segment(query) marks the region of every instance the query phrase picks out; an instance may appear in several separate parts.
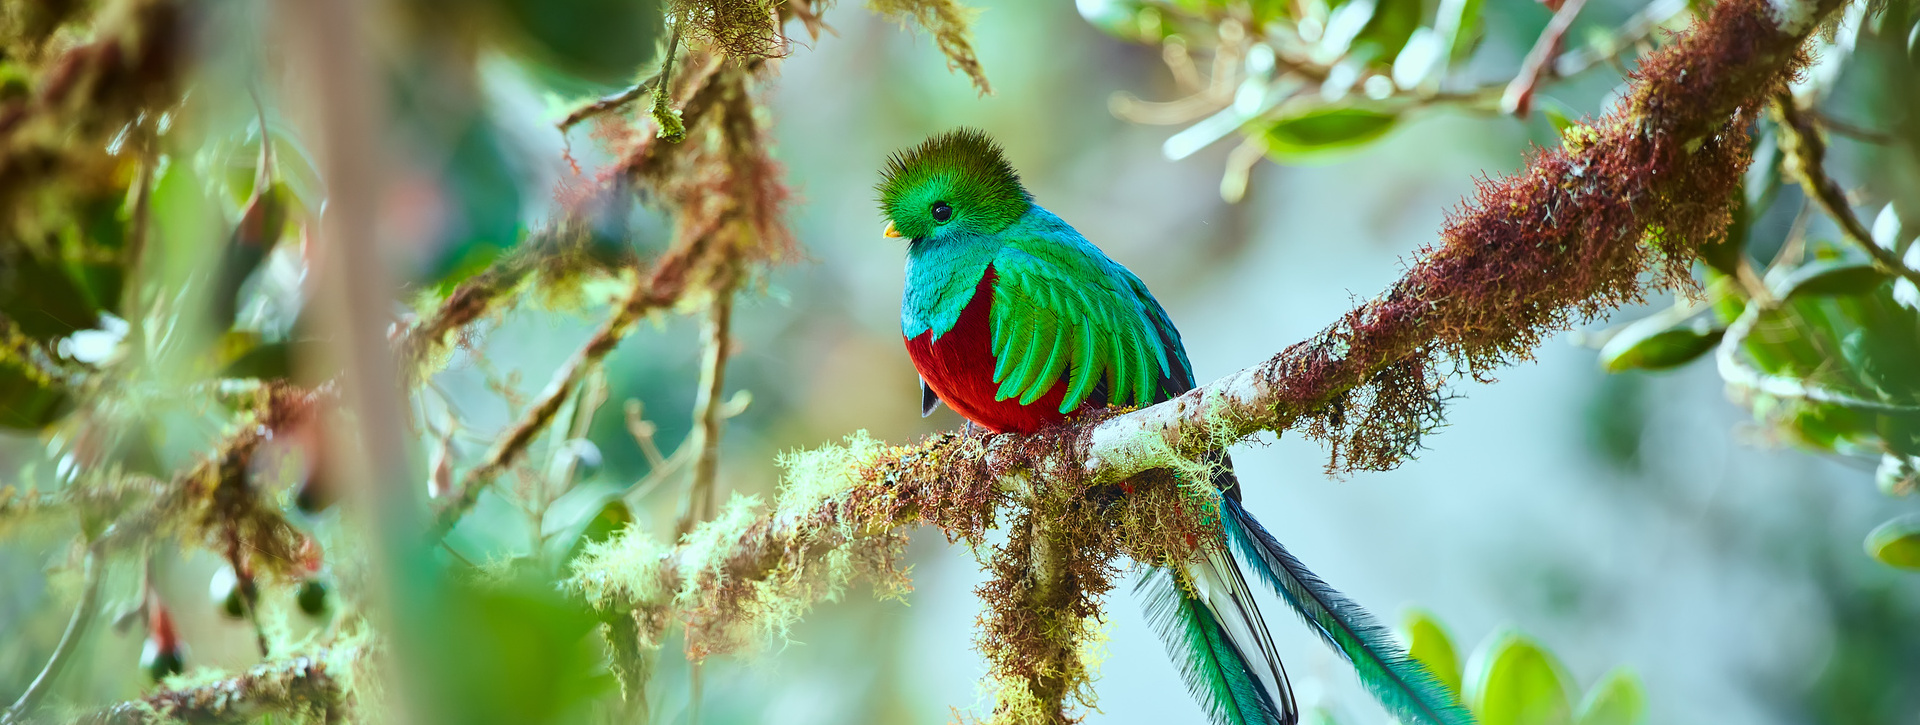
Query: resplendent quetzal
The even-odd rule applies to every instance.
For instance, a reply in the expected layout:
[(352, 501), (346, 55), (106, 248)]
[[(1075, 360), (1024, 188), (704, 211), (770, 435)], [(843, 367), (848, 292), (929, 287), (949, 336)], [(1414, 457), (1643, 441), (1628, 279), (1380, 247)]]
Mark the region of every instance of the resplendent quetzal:
[[(1194, 388), (1193, 375), (1177, 329), (1139, 278), (1101, 252), (1065, 221), (1036, 204), (995, 142), (978, 130), (959, 128), (890, 158), (878, 187), (887, 236), (909, 240), (901, 320), (906, 347), (922, 379), (923, 415), (943, 401), (967, 419), (992, 432), (1030, 433), (1106, 404), (1148, 406)], [(1237, 480), (1225, 469), (1215, 477), (1226, 545), (1176, 571), (1154, 566), (1139, 586), (1149, 615), (1203, 709), (1218, 723), (1295, 723), (1299, 713), (1284, 670), (1238, 562), (1241, 558), (1351, 664), (1368, 689), (1404, 724), (1453, 725), (1473, 720), (1452, 692), (1403, 651), (1370, 615), (1305, 569), (1241, 506)]]

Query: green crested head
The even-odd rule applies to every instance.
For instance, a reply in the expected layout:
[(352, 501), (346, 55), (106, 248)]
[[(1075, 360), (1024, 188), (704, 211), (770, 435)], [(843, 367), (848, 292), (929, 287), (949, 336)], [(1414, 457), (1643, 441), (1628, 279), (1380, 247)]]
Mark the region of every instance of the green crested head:
[(916, 147), (890, 156), (877, 187), (882, 214), (889, 220), (889, 235), (917, 239), (959, 232), (987, 235), (1000, 231), (1025, 214), (1033, 202), (997, 143), (978, 129), (962, 128), (931, 137)]

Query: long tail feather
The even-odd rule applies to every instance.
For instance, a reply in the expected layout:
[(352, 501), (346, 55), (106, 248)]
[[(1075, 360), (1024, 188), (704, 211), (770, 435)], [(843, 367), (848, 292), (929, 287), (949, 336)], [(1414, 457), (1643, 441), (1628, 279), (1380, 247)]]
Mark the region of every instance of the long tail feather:
[[(1274, 683), (1264, 683), (1251, 667), (1245, 645), (1235, 642), (1246, 638), (1246, 631), (1259, 631), (1257, 642), (1264, 642), (1265, 630), (1256, 620), (1237, 620), (1238, 627), (1230, 627), (1222, 617), (1241, 617), (1241, 611), (1217, 612), (1170, 569), (1153, 566), (1135, 589), (1142, 599), (1148, 621), (1182, 670), (1193, 696), (1216, 725), (1293, 725), (1298, 717), (1283, 673), (1271, 652), (1271, 644), (1255, 644), (1263, 660), (1271, 663), (1278, 678)], [(1270, 690), (1277, 690), (1285, 707), (1281, 707)], [(1234, 629), (1243, 630), (1237, 637)]]
[(1411, 659), (1386, 630), (1371, 615), (1311, 572), (1233, 499), (1221, 497), (1230, 513), (1229, 540), (1250, 561), (1255, 562), (1259, 577), (1265, 580), (1337, 651), (1350, 661), (1366, 687), (1389, 711), (1407, 725), (1470, 725), (1475, 721), (1457, 696), (1416, 660)]

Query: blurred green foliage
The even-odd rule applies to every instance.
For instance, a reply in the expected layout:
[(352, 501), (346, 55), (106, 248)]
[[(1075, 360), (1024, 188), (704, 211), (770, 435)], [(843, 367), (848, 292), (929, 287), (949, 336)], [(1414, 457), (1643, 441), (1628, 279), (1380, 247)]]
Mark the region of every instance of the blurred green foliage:
[(1411, 654), (1458, 694), (1482, 725), (1637, 725), (1646, 721), (1645, 693), (1637, 675), (1622, 666), (1606, 673), (1576, 701), (1569, 696), (1580, 692), (1558, 657), (1531, 638), (1514, 629), (1502, 629), (1489, 634), (1468, 657), (1463, 671), (1449, 634), (1434, 616), (1422, 610), (1410, 610), (1403, 618), (1401, 632)]

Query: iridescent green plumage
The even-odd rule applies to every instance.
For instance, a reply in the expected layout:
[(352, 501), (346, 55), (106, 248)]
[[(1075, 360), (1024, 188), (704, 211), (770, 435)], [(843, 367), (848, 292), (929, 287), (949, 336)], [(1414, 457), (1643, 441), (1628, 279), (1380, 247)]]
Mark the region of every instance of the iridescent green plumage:
[(1410, 657), (1386, 628), (1380, 625), (1365, 610), (1338, 592), (1310, 571), (1242, 508), (1238, 502), (1225, 498), (1224, 505), (1236, 525), (1227, 526), (1230, 542), (1245, 558), (1258, 564), (1254, 569), (1324, 640), (1352, 664), (1365, 687), (1401, 722), (1434, 725), (1472, 725), (1473, 718), (1454, 692), (1417, 660)]
[[(937, 226), (979, 234), (994, 234), (1019, 218), (1031, 205), (1031, 198), (997, 143), (980, 130), (963, 128), (931, 138), (907, 151), (890, 156), (877, 189), (880, 195), (882, 210), (903, 236), (916, 239), (929, 236)], [(939, 224), (925, 213), (937, 201), (945, 201), (957, 211), (955, 218)]]
[[(1215, 722), (1224, 725), (1262, 725), (1286, 720), (1281, 708), (1253, 672), (1243, 655), (1234, 647), (1224, 625), (1208, 606), (1192, 593), (1192, 582), (1181, 581), (1171, 569), (1156, 567), (1149, 570), (1135, 588), (1142, 598), (1148, 623), (1161, 634), (1201, 708)], [(1286, 709), (1290, 715), (1293, 704), (1289, 700)]]
[[(1145, 406), (1166, 400), (1195, 387), (1178, 331), (1138, 277), (1106, 256), (1062, 219), (1034, 203), (998, 146), (978, 131), (945, 133), (890, 159), (878, 191), (891, 231), (909, 239), (901, 322), (908, 350), (924, 383), (957, 411), (994, 432), (1033, 433), (1090, 404)], [(1211, 548), (1198, 560), (1151, 568), (1140, 586), (1151, 620), (1209, 717), (1223, 725), (1293, 725), (1299, 717), (1280, 660), (1240, 568), (1242, 558), (1350, 662), (1366, 685), (1394, 715), (1410, 725), (1464, 725), (1472, 717), (1358, 607), (1302, 567), (1238, 503), (1237, 483), (1229, 469), (1213, 480), (1221, 501), (1223, 546)]]
[(1025, 406), (1046, 393), (1063, 374), (1068, 376), (1068, 389), (1058, 409), (1063, 413), (1075, 410), (1104, 380), (1109, 405), (1145, 406), (1168, 396), (1162, 381), (1176, 377), (1190, 379), (1187, 362), (1178, 351), (1178, 338), (1162, 309), (1135, 275), (1104, 257), (1086, 254), (1087, 241), (1050, 214), (1034, 221), (1032, 234), (1008, 235), (992, 263), (999, 276), (992, 311), (993, 345), (997, 362), (993, 374), (998, 399), (1016, 398)]
[[(1104, 381), (1107, 403), (1144, 406), (1174, 393), (1167, 384), (1179, 378), (1191, 387), (1190, 369), (1173, 326), (1139, 278), (1107, 257), (1069, 225), (1033, 202), (997, 145), (980, 132), (964, 129), (935, 137), (890, 159), (879, 187), (881, 208), (900, 235), (910, 238), (908, 284), (902, 310), (903, 332), (910, 338), (930, 329), (936, 338), (953, 327), (989, 265), (997, 275), (992, 311), (993, 382), (999, 386), (995, 398), (1029, 404), (1046, 394), (1062, 375), (1069, 375), (1068, 391), (1058, 408), (1062, 414), (1076, 410)], [(937, 204), (950, 205), (954, 216), (942, 224), (929, 211)]]

